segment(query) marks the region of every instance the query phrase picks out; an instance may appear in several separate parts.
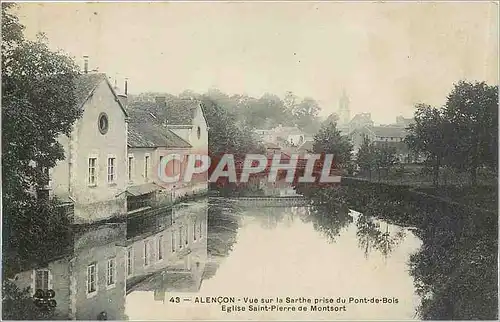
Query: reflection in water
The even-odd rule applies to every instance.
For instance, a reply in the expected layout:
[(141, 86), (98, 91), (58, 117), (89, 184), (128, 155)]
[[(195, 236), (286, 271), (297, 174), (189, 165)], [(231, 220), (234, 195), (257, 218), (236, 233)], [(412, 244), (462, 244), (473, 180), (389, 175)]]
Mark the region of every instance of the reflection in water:
[[(74, 243), (74, 254), (61, 258), (38, 270), (21, 273), (18, 280), (55, 289), (59, 312), (71, 318), (95, 320), (100, 313), (106, 312), (108, 319), (154, 320), (181, 319), (356, 319), (364, 318), (412, 319), (420, 300), (414, 295), (413, 282), (407, 271), (407, 259), (420, 245), (418, 238), (400, 228), (342, 208), (328, 210), (320, 207), (248, 207), (234, 200), (214, 199), (208, 204), (207, 200), (189, 203), (153, 216), (130, 219), (127, 225), (119, 224), (103, 225), (77, 234)], [(272, 297), (277, 296), (344, 297), (398, 297), (399, 304), (381, 306), (353, 305), (345, 312), (240, 312), (236, 314), (223, 312), (218, 304), (196, 304), (191, 301), (170, 302), (177, 297), (193, 299), (197, 296), (239, 296)]]
[(20, 273), (16, 277), (18, 286), (44, 290), (51, 289), (55, 290), (55, 299), (57, 303), (56, 316), (60, 318), (89, 319), (95, 320), (101, 312), (106, 312), (109, 319), (123, 319), (125, 308), (125, 291), (126, 285), (124, 269), (124, 263), (125, 253), (122, 248), (117, 245), (126, 241), (126, 224), (106, 224), (98, 227), (92, 227), (83, 231), (74, 231), (73, 250), (72, 254), (52, 261), (42, 267)]
[[(367, 258), (372, 248), (380, 252), (386, 258), (393, 250), (406, 236), (406, 231), (404, 228), (387, 224), (389, 223), (382, 223), (378, 220), (362, 214), (357, 214), (356, 224), (357, 228), (357, 232), (356, 235), (358, 239), (359, 245), (364, 250), (365, 256)], [(384, 227), (384, 232), (382, 229), (382, 224)]]
[(66, 319), (97, 320), (105, 316), (110, 320), (123, 320), (128, 318), (125, 312), (126, 294), (135, 290), (150, 291), (154, 293), (154, 300), (164, 299), (166, 293), (173, 289), (195, 292), (199, 289), (203, 276), (207, 255), (207, 200), (177, 206), (152, 215), (139, 217), (120, 224), (104, 224), (99, 226), (74, 228), (72, 252), (63, 255), (44, 266), (17, 274), (16, 283), (20, 288), (30, 287), (34, 289), (54, 289), (57, 304), (55, 317)]
[(353, 218), (347, 208), (341, 206), (328, 208), (323, 206), (312, 205), (310, 211), (310, 215), (306, 217), (303, 217), (304, 222), (312, 222), (315, 229), (321, 233), (330, 242), (334, 242), (341, 233), (343, 229), (349, 226), (353, 222)]
[[(303, 319), (411, 319), (415, 317), (415, 309), (419, 303), (419, 298), (414, 293), (413, 282), (407, 271), (407, 259), (420, 245), (420, 241), (411, 233), (399, 233), (405, 230), (383, 223), (375, 224), (369, 231), (373, 239), (373, 246), (368, 247), (369, 258), (365, 256), (366, 248), (360, 249), (359, 240), (366, 237), (366, 233), (357, 227), (367, 218), (338, 208), (337, 218), (312, 207), (246, 207), (236, 202), (219, 200), (210, 204), (208, 223), (208, 240), (207, 263), (200, 288), (195, 293), (166, 279), (168, 294), (165, 301), (154, 301), (154, 292), (131, 292), (127, 297), (126, 310), (131, 319), (150, 319), (154, 320), (177, 319)], [(169, 299), (178, 297), (193, 299), (197, 296), (202, 298), (216, 296), (263, 297), (288, 296), (335, 297), (342, 296), (373, 297), (397, 297), (400, 303), (391, 305), (352, 305), (345, 313), (319, 312), (223, 312), (219, 304), (172, 303)]]

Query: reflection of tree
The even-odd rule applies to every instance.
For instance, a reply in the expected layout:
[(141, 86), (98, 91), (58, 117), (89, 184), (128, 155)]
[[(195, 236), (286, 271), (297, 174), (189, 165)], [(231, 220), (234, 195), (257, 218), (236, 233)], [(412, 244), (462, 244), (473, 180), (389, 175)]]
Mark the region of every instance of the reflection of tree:
[(284, 219), (288, 209), (287, 208), (275, 207), (265, 207), (267, 208), (262, 208), (259, 210), (260, 214), (258, 215), (261, 222), (261, 226), (266, 229), (273, 229), (277, 227), (280, 222)]
[[(415, 284), (418, 294), (424, 297), (419, 308), (419, 313), (422, 319), (443, 320), (498, 320), (498, 234), (497, 213), (473, 213), (449, 207), (445, 213), (438, 210), (429, 211), (428, 216), (436, 218), (434, 223), (423, 229), (420, 234), (423, 244), (419, 251), (410, 257), (410, 271), (415, 280)], [(476, 216), (475, 222), (469, 221), (470, 216)]]
[(398, 227), (394, 235), (391, 236), (389, 229), (389, 224), (385, 222), (385, 230), (383, 233), (379, 223), (373, 217), (360, 214), (356, 222), (357, 230), (356, 235), (358, 239), (359, 246), (365, 251), (365, 257), (368, 257), (371, 248), (379, 251), (385, 258), (392, 252), (394, 248), (406, 235), (405, 229)]
[(221, 256), (226, 257), (231, 252), (236, 241), (237, 234), (237, 230), (239, 227), (239, 217), (235, 216), (236, 210), (230, 202), (218, 201), (214, 202), (212, 199), (208, 212), (208, 220), (207, 229), (208, 235), (207, 246), (208, 256)]
[(335, 241), (336, 237), (340, 235), (341, 231), (353, 222), (353, 217), (349, 214), (349, 210), (345, 207), (341, 206), (336, 206), (312, 205), (309, 210), (310, 215), (301, 217), (304, 222), (312, 222), (314, 229), (321, 233), (331, 242)]

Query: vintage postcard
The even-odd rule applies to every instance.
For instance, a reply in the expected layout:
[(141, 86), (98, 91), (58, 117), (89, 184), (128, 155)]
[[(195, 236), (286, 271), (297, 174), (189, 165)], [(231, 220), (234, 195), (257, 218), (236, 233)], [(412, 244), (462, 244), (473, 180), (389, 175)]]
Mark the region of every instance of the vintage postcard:
[(453, 2), (175, 1), (167, 2), (2, 2), (1, 112), (2, 156), (2, 319), (6, 320), (396, 320), (498, 320), (498, 162), (499, 2)]

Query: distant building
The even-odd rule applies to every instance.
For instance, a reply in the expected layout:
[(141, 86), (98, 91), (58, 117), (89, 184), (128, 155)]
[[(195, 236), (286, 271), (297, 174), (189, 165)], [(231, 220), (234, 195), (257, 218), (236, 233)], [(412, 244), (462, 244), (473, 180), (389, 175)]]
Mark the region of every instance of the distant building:
[(270, 130), (257, 129), (253, 131), (259, 136), (259, 138), (264, 142), (273, 142), (275, 141), (274, 137), (273, 132), (274, 131)]
[(305, 132), (301, 130), (296, 126), (284, 126), (280, 125), (270, 130), (261, 130), (263, 129), (254, 130), (255, 133), (259, 135), (260, 139), (265, 143), (267, 142), (277, 144), (282, 148), (289, 147), (296, 147), (302, 144), (309, 135)]
[(411, 124), (414, 122), (414, 118), (405, 118), (402, 116), (398, 116), (396, 119), (396, 125), (399, 126), (406, 128)]
[(395, 148), (397, 155), (401, 162), (407, 162), (409, 155), (409, 151), (405, 142), (403, 141), (407, 133), (404, 128), (399, 127), (377, 126), (364, 126), (366, 127), (359, 128), (351, 132), (349, 136), (354, 148), (354, 153), (357, 153), (362, 144), (365, 137), (367, 138), (376, 145), (380, 145), (391, 146)]
[(340, 125), (344, 125), (348, 123), (350, 119), (350, 108), (349, 106), (350, 102), (349, 98), (346, 93), (344, 89), (341, 97), (339, 100), (338, 113)]

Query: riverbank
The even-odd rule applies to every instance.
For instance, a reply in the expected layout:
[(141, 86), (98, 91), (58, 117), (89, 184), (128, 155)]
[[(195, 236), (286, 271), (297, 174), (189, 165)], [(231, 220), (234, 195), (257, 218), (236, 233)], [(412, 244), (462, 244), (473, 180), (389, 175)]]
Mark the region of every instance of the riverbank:
[(421, 249), (410, 257), (410, 270), (414, 278), (415, 287), (423, 299), (419, 312), (420, 317), (424, 319), (496, 319), (498, 315), (497, 261), (498, 245), (498, 216), (495, 211), (471, 206), (419, 191), (407, 186), (349, 178), (343, 179), (341, 185), (336, 187), (298, 187), (299, 191), (316, 203), (337, 208), (341, 204), (367, 215), (407, 227), (415, 227), (415, 233), (424, 241)]
[(451, 173), (446, 169), (441, 169), (439, 176), (439, 187), (434, 186), (432, 175), (425, 172), (425, 168), (420, 165), (407, 165), (403, 170), (399, 169), (395, 169), (385, 176), (380, 176), (376, 174), (369, 176), (361, 174), (347, 179), (362, 180), (376, 183), (402, 187), (418, 191), (444, 199), (451, 202), (456, 202), (467, 206), (487, 209), (496, 212), (498, 207), (498, 180), (497, 175), (489, 171), (484, 170), (478, 171), (478, 182), (476, 186), (471, 186), (468, 182), (467, 174), (459, 173)]

